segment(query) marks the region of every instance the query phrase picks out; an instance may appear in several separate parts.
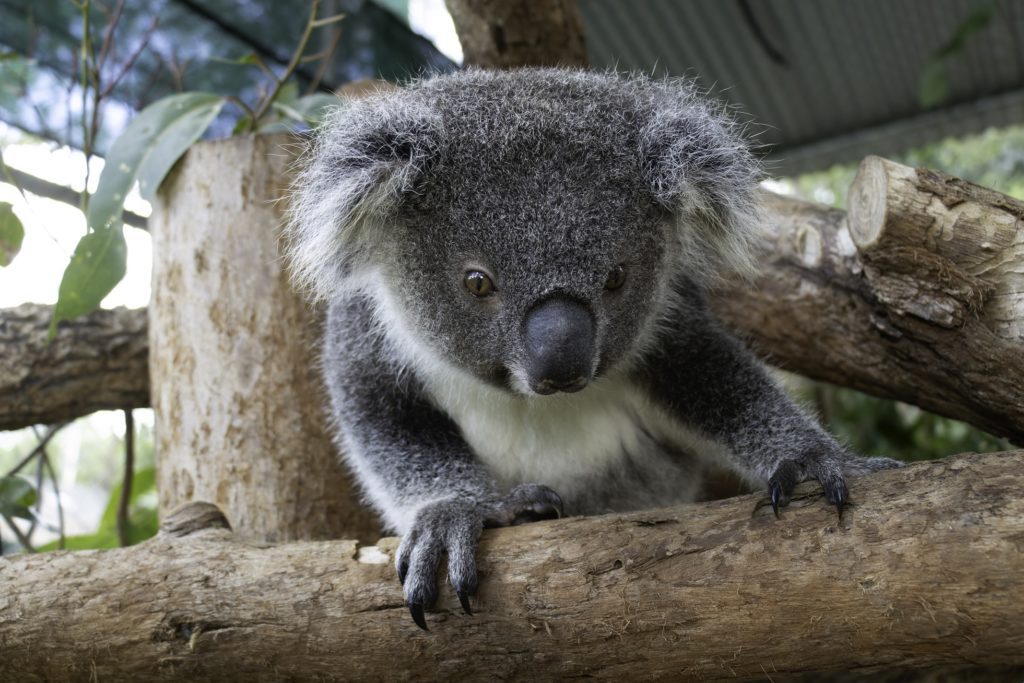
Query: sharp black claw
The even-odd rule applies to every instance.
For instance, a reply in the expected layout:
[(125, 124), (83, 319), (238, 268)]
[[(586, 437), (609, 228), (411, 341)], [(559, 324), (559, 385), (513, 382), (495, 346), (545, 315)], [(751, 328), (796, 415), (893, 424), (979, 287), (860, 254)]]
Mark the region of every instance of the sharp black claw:
[(408, 570), (408, 564), (403, 562), (399, 565), (398, 570), (398, 576), (400, 583), (404, 585), (404, 583)]
[(425, 631), (428, 630), (426, 624), (423, 605), (416, 603), (410, 603), (409, 606), (410, 613), (414, 621), (418, 627)]
[(772, 482), (770, 486), (770, 498), (775, 517), (778, 519), (780, 518), (779, 508), (779, 504), (781, 493), (781, 485), (777, 482)]
[(458, 598), (463, 610), (468, 616), (473, 614), (468, 597), (466, 593), (461, 591), (456, 591)]
[(847, 491), (844, 482), (840, 481), (833, 484), (833, 493), (834, 503), (837, 509), (838, 516), (840, 523), (842, 520), (844, 507), (847, 501)]

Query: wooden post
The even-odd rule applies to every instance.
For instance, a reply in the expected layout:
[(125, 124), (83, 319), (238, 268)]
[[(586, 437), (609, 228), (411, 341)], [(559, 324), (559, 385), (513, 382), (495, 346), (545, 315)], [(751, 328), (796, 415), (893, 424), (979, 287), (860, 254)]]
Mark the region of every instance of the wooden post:
[(373, 540), (379, 535), (374, 515), (361, 506), (328, 436), (324, 407), (326, 399), (316, 368), (319, 331), (317, 317), (290, 288), (284, 268), (280, 240), (283, 204), (297, 141), (289, 137), (257, 135), (199, 144), (192, 148), (162, 188), (150, 218), (154, 257), (152, 302), (149, 308), (152, 400), (156, 416), (157, 467), (161, 514), (192, 500), (213, 501), (225, 511), (240, 536), (268, 541), (349, 537)]

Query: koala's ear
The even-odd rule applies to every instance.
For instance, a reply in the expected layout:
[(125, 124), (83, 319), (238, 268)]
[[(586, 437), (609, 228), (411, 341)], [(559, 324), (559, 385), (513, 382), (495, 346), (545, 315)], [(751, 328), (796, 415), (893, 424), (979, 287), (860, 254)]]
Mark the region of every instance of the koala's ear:
[(699, 281), (706, 281), (726, 269), (745, 273), (751, 270), (750, 247), (753, 225), (759, 220), (756, 197), (760, 171), (758, 164), (731, 120), (684, 90), (664, 99), (658, 104), (641, 134), (642, 168), (653, 199), (671, 214), (679, 244), (679, 253), (690, 276)]
[(336, 109), (324, 122), (313, 143), (300, 162), (301, 169), (292, 185), (287, 228), (288, 256), (294, 281), (316, 299), (325, 299), (353, 284), (349, 281), (372, 256), (386, 246), (388, 237), (387, 222), (435, 158), (443, 136), (440, 116), (427, 104), (410, 100), (400, 91), (379, 93)]

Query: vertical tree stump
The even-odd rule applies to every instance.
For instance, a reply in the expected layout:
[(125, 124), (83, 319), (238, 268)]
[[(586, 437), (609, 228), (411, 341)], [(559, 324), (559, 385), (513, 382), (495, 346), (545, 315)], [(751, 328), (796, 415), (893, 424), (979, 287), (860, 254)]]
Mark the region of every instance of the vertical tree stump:
[(464, 64), (488, 68), (508, 68), (528, 66), (565, 66), (584, 67), (588, 65), (582, 17), (574, 0), (445, 0), (464, 51)]
[(161, 190), (151, 218), (154, 257), (152, 302), (149, 308), (152, 402), (155, 410), (158, 481), (161, 514), (193, 500), (213, 501), (226, 512), (239, 536), (270, 541), (337, 538), (376, 539), (379, 535), (375, 516), (362, 506), (329, 438), (324, 409), (325, 397), (316, 369), (319, 321), (288, 284), (280, 242), (285, 195), (296, 142), (287, 136), (247, 136), (193, 146)]

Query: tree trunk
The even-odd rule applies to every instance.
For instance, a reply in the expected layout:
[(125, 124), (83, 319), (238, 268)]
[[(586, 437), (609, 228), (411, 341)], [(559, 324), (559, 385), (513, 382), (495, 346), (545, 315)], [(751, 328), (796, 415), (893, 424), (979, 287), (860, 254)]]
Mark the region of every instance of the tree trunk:
[(283, 679), (414, 680), (559, 680), (584, 676), (618, 680), (777, 679), (808, 672), (851, 670), (863, 673), (896, 667), (1014, 666), (1024, 664), (1024, 497), (1024, 450), (1009, 453), (959, 456), (850, 481), (853, 504), (839, 521), (816, 485), (803, 484), (778, 521), (759, 496), (626, 514), (560, 520), (484, 532), (480, 552), (481, 584), (472, 616), (463, 615), (447, 582), (422, 634), (412, 623), (392, 567), (394, 538), (366, 548), (353, 541), (311, 542), (272, 546), (234, 538), (213, 506), (196, 504), (166, 518), (159, 538), (127, 549), (0, 558), (0, 679), (26, 681), (92, 677), (102, 680), (278, 680)]
[(327, 433), (324, 406), (326, 399), (316, 369), (319, 326), (316, 317), (290, 288), (283, 266), (280, 238), (284, 197), (289, 180), (288, 168), (294, 160), (295, 139), (281, 136), (250, 136), (193, 146), (159, 193), (150, 222), (154, 244), (153, 293), (150, 308), (150, 370), (155, 413), (160, 505), (162, 514), (191, 500), (209, 500), (224, 508), (241, 536), (268, 541), (348, 537), (371, 540), (380, 536), (373, 514), (360, 505)]
[(582, 18), (574, 0), (445, 0), (454, 23), (464, 52), (464, 65), (491, 68), (504, 68), (534, 66), (588, 66), (588, 60), (585, 48)]
[(758, 234), (758, 262), (765, 264), (755, 282), (727, 282), (711, 298), (717, 315), (771, 360), (787, 370), (911, 404), (970, 423), (1019, 444), (1024, 442), (1024, 232), (1017, 221), (1024, 213), (1024, 204), (1004, 195), (932, 171), (911, 169), (869, 156), (851, 190), (849, 222), (843, 212), (767, 193), (763, 201), (767, 217)]
[(52, 306), (26, 304), (3, 311), (0, 320), (0, 430), (15, 429), (36, 424), (57, 423), (99, 410), (145, 407), (149, 405), (149, 389), (146, 309), (127, 309), (99, 310), (79, 319), (61, 323), (52, 342), (48, 341), (48, 332), (52, 311)]

